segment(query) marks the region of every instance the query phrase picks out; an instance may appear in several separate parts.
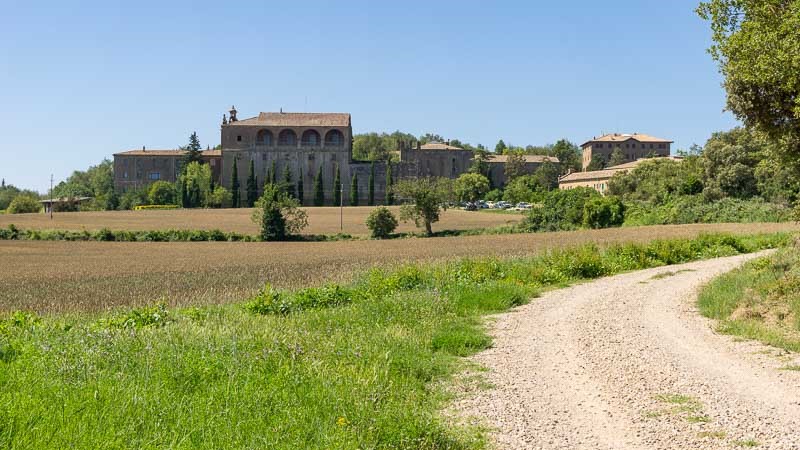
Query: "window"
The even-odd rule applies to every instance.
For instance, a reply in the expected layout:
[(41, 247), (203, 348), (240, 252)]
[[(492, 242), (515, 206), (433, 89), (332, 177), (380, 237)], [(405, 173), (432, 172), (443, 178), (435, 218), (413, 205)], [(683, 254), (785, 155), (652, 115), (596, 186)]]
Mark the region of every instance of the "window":
[(325, 136), (325, 146), (340, 146), (344, 144), (344, 136), (342, 132), (338, 130), (330, 130)]
[(123, 178), (126, 178), (127, 180), (128, 176), (128, 172), (126, 170), (123, 174)]
[(280, 132), (278, 138), (278, 145), (283, 146), (293, 146), (297, 145), (297, 136), (294, 131), (289, 129), (285, 129)]
[(301, 144), (303, 146), (318, 146), (320, 143), (320, 137), (319, 133), (314, 130), (307, 130), (302, 133)]
[(237, 135), (237, 142), (241, 142), (242, 141), (242, 137), (241, 135)]
[(270, 146), (272, 145), (273, 137), (272, 133), (268, 130), (261, 130), (257, 133), (256, 140), (257, 145), (263, 145)]
[(149, 179), (152, 180), (159, 180), (160, 178), (160, 173), (158, 172), (153, 172), (149, 173)]

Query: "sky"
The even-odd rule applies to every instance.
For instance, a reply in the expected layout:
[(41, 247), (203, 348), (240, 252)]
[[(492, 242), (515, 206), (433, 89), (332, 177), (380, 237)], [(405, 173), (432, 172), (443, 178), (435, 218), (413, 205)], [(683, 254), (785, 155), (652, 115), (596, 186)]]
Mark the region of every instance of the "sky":
[(57, 182), (120, 151), (139, 148), (176, 148), (187, 143), (189, 134), (196, 130), (204, 147), (219, 144), (221, 116), (234, 104), (241, 120), (264, 111), (350, 112), (355, 133), (404, 131), (419, 135), (429, 132), (492, 148), (500, 138), (513, 145), (542, 145), (566, 138), (579, 144), (607, 132), (644, 133), (675, 140), (674, 149), (705, 143), (712, 132), (737, 126), (733, 116), (723, 111), (725, 98), (717, 68), (705, 50), (710, 44), (710, 27), (693, 13), (698, 0), (444, 1), (212, 1), (36, 1), (0, 0), (0, 167), (0, 176), (8, 183), (45, 192), (52, 173)]

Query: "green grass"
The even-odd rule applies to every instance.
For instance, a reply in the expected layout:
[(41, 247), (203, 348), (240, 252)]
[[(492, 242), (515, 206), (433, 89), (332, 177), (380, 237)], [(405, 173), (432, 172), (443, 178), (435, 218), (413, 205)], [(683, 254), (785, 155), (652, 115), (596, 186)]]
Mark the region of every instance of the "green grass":
[(757, 447), (761, 444), (757, 441), (752, 439), (749, 439), (745, 440), (740, 440), (734, 441), (734, 445), (736, 445), (742, 447)]
[(719, 321), (718, 331), (742, 338), (757, 340), (768, 345), (795, 352), (800, 350), (800, 251), (796, 248), (788, 248), (769, 256), (748, 263), (741, 268), (717, 278), (702, 290), (698, 299), (698, 306), (703, 315)]
[[(524, 303), (542, 289), (626, 271), (782, 245), (789, 241), (786, 235), (740, 237), (709, 235), (690, 240), (657, 241), (644, 245), (620, 245), (601, 250), (593, 246), (554, 251), (531, 259), (471, 259), (433, 265), (409, 265), (390, 270), (373, 270), (350, 285), (277, 292), (268, 286), (252, 299), (233, 305), (170, 309), (157, 306), (100, 315), (38, 317), (19, 312), (0, 320), (0, 448), (16, 449), (79, 448), (366, 448), (461, 449), (484, 448), (484, 430), (455, 426), (439, 414), (451, 397), (446, 387), (467, 365), (463, 358), (492, 345), (483, 327), (483, 317)], [(667, 397), (666, 401), (685, 407), (683, 398)]]

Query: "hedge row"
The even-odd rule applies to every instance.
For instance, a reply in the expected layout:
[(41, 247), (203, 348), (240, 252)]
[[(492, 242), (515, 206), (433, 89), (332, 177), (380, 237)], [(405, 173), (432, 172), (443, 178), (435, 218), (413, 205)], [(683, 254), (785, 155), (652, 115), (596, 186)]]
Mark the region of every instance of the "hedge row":
[(86, 230), (80, 231), (56, 230), (22, 230), (12, 225), (5, 229), (0, 229), (0, 240), (63, 241), (106, 241), (129, 242), (169, 242), (192, 241), (211, 241), (250, 242), (259, 241), (257, 236), (218, 230), (153, 230), (131, 231), (116, 231), (106, 228), (91, 232)]

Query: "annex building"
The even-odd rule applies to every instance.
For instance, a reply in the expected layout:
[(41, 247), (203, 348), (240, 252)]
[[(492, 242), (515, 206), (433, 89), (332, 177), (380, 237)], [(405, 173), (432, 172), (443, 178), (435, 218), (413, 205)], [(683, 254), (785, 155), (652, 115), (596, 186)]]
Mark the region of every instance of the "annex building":
[(581, 145), (583, 151), (582, 158), (582, 167), (585, 172), (594, 158), (599, 155), (605, 164), (609, 162), (615, 150), (619, 150), (623, 156), (625, 162), (633, 162), (645, 157), (666, 157), (670, 155), (672, 141), (639, 133), (627, 134), (613, 133), (594, 138)]
[(580, 187), (590, 187), (604, 195), (608, 187), (608, 183), (617, 173), (626, 173), (634, 169), (639, 165), (646, 161), (654, 159), (667, 159), (678, 162), (682, 161), (682, 157), (668, 156), (663, 157), (649, 158), (641, 158), (637, 160), (599, 170), (569, 173), (559, 179), (559, 189), (564, 190)]
[[(236, 163), (242, 197), (245, 196), (246, 181), (251, 160), (254, 165), (259, 187), (263, 186), (267, 173), (273, 170), (279, 180), (283, 180), (287, 174), (295, 186), (303, 180), (303, 204), (313, 203), (313, 181), (318, 173), (322, 173), (326, 203), (331, 204), (335, 189), (342, 189), (342, 199), (350, 198), (350, 183), (353, 176), (357, 179), (359, 204), (366, 204), (369, 195), (368, 188), (370, 174), (374, 166), (375, 198), (377, 202), (385, 198), (386, 171), (391, 164), (393, 179), (424, 177), (439, 177), (456, 178), (470, 169), (474, 157), (473, 152), (442, 142), (402, 144), (397, 152), (400, 161), (354, 161), (352, 154), (353, 137), (351, 115), (347, 113), (316, 113), (262, 112), (254, 117), (239, 119), (237, 110), (233, 107), (222, 119), (219, 150), (204, 150), (202, 157), (211, 167), (214, 180), (230, 190), (232, 183), (232, 168)], [(185, 150), (148, 150), (144, 148), (114, 154), (114, 172), (115, 188), (119, 191), (143, 187), (157, 180), (176, 181), (181, 169), (180, 165)], [(499, 187), (505, 185), (505, 167), (507, 155), (492, 155), (487, 162), (492, 183)], [(532, 173), (546, 160), (558, 165), (558, 160), (553, 157), (526, 155), (525, 160), (525, 172)], [(341, 187), (332, 185), (337, 168), (340, 173)]]

